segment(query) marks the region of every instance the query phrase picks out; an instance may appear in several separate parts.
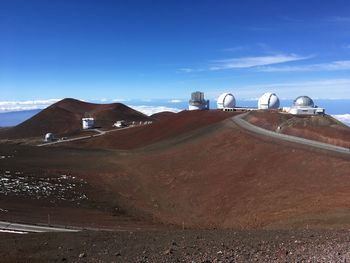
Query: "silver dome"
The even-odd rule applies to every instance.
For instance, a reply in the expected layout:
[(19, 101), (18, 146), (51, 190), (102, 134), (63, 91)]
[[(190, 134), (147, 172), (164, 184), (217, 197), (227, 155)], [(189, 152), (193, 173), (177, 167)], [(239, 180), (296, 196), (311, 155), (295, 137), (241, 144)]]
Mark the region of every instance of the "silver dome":
[(310, 97), (306, 96), (300, 96), (298, 97), (294, 100), (293, 105), (295, 107), (314, 107), (314, 103), (312, 99)]

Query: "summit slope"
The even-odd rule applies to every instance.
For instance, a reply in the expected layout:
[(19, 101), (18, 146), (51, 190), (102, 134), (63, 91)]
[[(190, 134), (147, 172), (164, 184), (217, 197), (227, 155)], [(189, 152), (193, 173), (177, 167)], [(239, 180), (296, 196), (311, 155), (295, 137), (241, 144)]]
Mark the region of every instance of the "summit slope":
[(332, 144), (343, 147), (350, 147), (350, 128), (334, 118), (328, 115), (310, 115), (306, 116), (294, 115), (284, 113), (280, 113), (277, 111), (255, 111), (248, 114), (244, 119), (252, 124), (268, 130), (274, 131), (285, 134)]
[(67, 98), (56, 103), (43, 110), (31, 118), (16, 126), (0, 133), (0, 138), (24, 138), (42, 136), (47, 132), (51, 132), (58, 135), (69, 135), (81, 131), (81, 118), (86, 117), (94, 117), (96, 120), (96, 126), (104, 128), (111, 128), (113, 123), (118, 120), (137, 121), (146, 121), (151, 120), (151, 118), (120, 103), (106, 104), (99, 104), (89, 103), (73, 99)]

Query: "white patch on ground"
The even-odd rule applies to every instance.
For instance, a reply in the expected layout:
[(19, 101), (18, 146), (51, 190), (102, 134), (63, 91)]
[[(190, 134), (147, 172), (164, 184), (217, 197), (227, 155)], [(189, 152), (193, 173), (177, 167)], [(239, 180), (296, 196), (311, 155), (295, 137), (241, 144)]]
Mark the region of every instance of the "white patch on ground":
[(84, 180), (75, 178), (75, 177), (68, 175), (62, 175), (58, 177), (39, 177), (32, 175), (26, 175), (19, 171), (13, 172), (7, 170), (7, 171), (0, 173), (0, 195), (10, 196), (19, 196), (34, 199), (50, 199), (50, 202), (63, 201), (68, 201), (73, 202), (88, 199), (86, 195), (81, 190), (86, 183)]
[(333, 117), (347, 125), (350, 126), (350, 114), (340, 114), (338, 115), (332, 115), (332, 117)]
[(6, 159), (8, 158), (12, 158), (15, 156), (13, 155), (0, 155), (0, 160)]

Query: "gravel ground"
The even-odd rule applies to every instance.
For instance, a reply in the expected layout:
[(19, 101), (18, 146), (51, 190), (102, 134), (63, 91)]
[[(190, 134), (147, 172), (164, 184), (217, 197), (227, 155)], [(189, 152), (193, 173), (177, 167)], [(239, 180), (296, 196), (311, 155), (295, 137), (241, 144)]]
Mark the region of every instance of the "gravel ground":
[(197, 262), (321, 262), (350, 262), (350, 241), (349, 230), (307, 230), (285, 231), (251, 231), (237, 232), (230, 230), (187, 230), (183, 231), (102, 232), (82, 232), (73, 234), (67, 233), (54, 233), (19, 235), (0, 234), (0, 252), (1, 262)]

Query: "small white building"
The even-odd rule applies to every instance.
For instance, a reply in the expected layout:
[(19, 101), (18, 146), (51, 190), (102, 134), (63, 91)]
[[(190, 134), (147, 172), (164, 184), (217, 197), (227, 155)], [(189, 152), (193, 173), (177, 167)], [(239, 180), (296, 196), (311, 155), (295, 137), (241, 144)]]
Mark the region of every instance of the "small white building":
[(227, 108), (235, 108), (236, 104), (236, 101), (234, 95), (230, 93), (224, 93), (220, 95), (217, 100), (217, 109), (221, 109), (223, 110)]
[(198, 91), (191, 93), (191, 98), (189, 101), (189, 110), (208, 110), (209, 108), (209, 100), (205, 100), (204, 97), (204, 93), (199, 91)]
[(90, 129), (94, 128), (94, 118), (82, 118), (82, 128), (85, 129)]
[(120, 120), (116, 122), (113, 124), (113, 127), (121, 128), (122, 127), (126, 127), (127, 125), (125, 121), (124, 120)]

